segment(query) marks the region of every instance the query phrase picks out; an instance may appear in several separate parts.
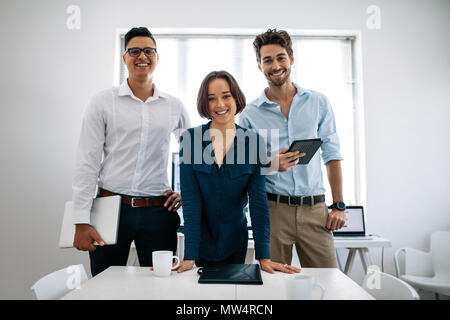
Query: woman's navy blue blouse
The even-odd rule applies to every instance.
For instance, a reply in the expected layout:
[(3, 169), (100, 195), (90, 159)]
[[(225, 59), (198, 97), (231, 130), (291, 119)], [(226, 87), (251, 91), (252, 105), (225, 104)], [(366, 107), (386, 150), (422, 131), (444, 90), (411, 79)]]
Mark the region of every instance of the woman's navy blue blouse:
[(204, 125), (186, 130), (180, 138), (180, 176), (185, 238), (185, 248), (184, 259), (189, 260), (222, 261), (241, 248), (243, 242), (247, 240), (247, 224), (245, 210), (248, 201), (255, 245), (255, 253), (256, 259), (270, 258), (269, 244), (270, 236), (270, 222), (265, 185), (265, 176), (261, 174), (262, 160), (266, 154), (259, 155), (260, 145), (259, 136), (254, 132), (236, 125), (236, 134), (233, 144), (227, 152), (220, 169), (215, 161), (213, 147), (209, 133), (210, 122)]

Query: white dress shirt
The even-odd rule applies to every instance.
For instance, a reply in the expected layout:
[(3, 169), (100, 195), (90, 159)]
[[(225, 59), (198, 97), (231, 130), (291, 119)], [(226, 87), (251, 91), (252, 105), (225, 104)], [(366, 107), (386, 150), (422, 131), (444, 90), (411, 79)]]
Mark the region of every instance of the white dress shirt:
[(125, 80), (120, 86), (105, 90), (94, 96), (85, 111), (77, 153), (73, 183), (73, 220), (75, 224), (82, 223), (90, 223), (90, 213), (92, 201), (96, 194), (96, 185), (104, 189), (117, 193), (135, 196), (160, 196), (170, 187), (167, 174), (170, 138), (170, 134), (174, 133), (177, 140), (183, 131), (191, 126), (186, 108), (180, 100), (160, 91), (154, 85), (154, 94), (144, 102), (135, 96)]

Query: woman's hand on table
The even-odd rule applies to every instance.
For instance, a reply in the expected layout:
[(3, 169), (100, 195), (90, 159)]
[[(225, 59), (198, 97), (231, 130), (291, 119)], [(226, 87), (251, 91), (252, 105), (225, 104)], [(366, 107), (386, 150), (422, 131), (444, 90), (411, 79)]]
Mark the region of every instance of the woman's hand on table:
[(175, 269), (177, 272), (178, 273), (184, 272), (185, 271), (190, 270), (194, 267), (195, 261), (196, 260), (185, 260), (181, 261), (179, 266)]
[(262, 271), (263, 270), (267, 272), (272, 274), (276, 271), (280, 271), (284, 273), (288, 273), (291, 274), (296, 273), (300, 273), (301, 269), (295, 267), (290, 265), (284, 264), (284, 265), (280, 263), (274, 262), (269, 259), (262, 259), (260, 260), (259, 260)]

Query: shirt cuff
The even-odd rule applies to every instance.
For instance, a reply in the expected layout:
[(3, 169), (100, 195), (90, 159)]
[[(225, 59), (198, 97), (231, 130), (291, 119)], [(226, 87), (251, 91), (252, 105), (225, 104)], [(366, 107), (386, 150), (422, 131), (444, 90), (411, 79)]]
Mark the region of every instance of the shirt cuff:
[(90, 224), (90, 211), (88, 210), (77, 209), (73, 209), (72, 212), (72, 220), (74, 224)]
[(340, 161), (344, 160), (342, 156), (339, 154), (326, 154), (328, 155), (324, 155), (322, 156), (323, 160), (324, 165), (325, 164), (329, 162), (329, 161), (336, 160), (340, 160)]
[(194, 243), (185, 243), (184, 260), (198, 260), (199, 258), (199, 245)]

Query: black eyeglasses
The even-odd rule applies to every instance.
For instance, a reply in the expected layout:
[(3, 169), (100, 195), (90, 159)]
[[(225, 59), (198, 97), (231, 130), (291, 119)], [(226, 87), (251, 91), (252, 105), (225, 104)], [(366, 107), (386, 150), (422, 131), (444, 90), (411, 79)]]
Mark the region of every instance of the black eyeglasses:
[(150, 47), (140, 48), (135, 47), (133, 48), (128, 48), (125, 53), (127, 53), (131, 56), (133, 57), (137, 57), (140, 56), (141, 52), (143, 51), (146, 56), (151, 57), (155, 56), (156, 52), (157, 54), (157, 49), (155, 48)]

